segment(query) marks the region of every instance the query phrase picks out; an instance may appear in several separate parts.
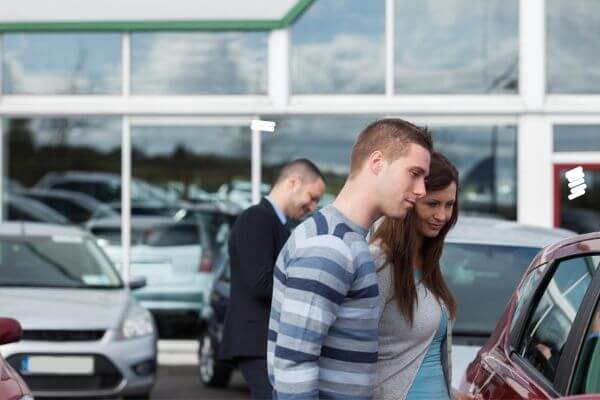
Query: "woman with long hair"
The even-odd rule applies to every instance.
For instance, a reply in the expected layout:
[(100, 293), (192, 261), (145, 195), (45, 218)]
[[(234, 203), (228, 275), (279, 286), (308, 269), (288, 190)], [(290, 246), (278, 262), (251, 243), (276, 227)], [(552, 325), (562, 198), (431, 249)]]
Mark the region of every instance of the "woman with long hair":
[(378, 226), (371, 240), (375, 261), (377, 265), (380, 296), (379, 346), (375, 398), (418, 400), (448, 400), (451, 396), (451, 326), (456, 314), (456, 303), (440, 271), (440, 260), (446, 235), (456, 222), (458, 215), (458, 172), (454, 165), (441, 154), (434, 151), (431, 159), (430, 172), (426, 182), (426, 196), (417, 200), (414, 209), (409, 212), (404, 219), (384, 219)]

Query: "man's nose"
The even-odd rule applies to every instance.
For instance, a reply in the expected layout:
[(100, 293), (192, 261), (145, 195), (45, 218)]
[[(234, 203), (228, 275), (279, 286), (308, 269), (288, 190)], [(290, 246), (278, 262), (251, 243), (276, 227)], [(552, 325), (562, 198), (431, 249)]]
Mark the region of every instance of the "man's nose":
[(414, 191), (413, 191), (417, 198), (421, 198), (425, 196), (426, 195), (425, 182), (424, 178), (420, 178), (416, 184)]

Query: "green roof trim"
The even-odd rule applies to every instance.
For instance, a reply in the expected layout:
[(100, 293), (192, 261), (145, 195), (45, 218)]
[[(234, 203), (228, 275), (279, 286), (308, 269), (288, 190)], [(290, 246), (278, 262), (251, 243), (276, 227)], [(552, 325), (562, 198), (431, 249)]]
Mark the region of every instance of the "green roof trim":
[(315, 0), (299, 0), (293, 8), (280, 20), (221, 20), (171, 21), (133, 21), (59, 22), (4, 23), (0, 21), (0, 32), (12, 32), (75, 31), (229, 31), (252, 30), (266, 30), (283, 29), (293, 24), (302, 13), (312, 4)]

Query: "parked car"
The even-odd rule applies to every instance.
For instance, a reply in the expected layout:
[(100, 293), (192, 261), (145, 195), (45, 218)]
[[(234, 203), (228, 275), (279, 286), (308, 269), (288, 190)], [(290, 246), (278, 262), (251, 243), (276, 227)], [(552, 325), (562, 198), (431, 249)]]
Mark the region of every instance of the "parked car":
[(65, 217), (39, 201), (15, 194), (11, 193), (5, 193), (3, 201), (6, 206), (6, 220), (11, 221), (19, 221), (38, 222), (56, 224), (70, 224), (69, 220)]
[(448, 234), (440, 264), (447, 283), (457, 302), (457, 318), (453, 327), (452, 366), (452, 386), (457, 387), (468, 364), (491, 335), (498, 319), (518, 282), (529, 264), (541, 248), (562, 239), (577, 235), (571, 231), (528, 226), (505, 220), (479, 217), (461, 217), (455, 228)]
[(198, 371), (201, 382), (206, 386), (220, 388), (226, 387), (229, 383), (231, 375), (235, 367), (229, 363), (219, 359), (218, 354), (223, 332), (224, 321), (230, 295), (230, 267), (227, 246), (225, 243), (220, 253), (215, 271), (207, 291), (209, 295), (207, 304), (203, 309), (200, 320), (198, 340)]
[(36, 396), (57, 398), (100, 396), (148, 397), (156, 380), (156, 330), (150, 313), (136, 302), (129, 291), (142, 287), (145, 283), (143, 278), (132, 279), (127, 287), (110, 261), (92, 236), (78, 228), (55, 225), (28, 223), (2, 223), (0, 227), (0, 299), (2, 313), (17, 318), (23, 326), (23, 341), (2, 346), (0, 351), (12, 367), (18, 371)]
[[(448, 235), (441, 262), (442, 271), (450, 288), (457, 301), (458, 313), (453, 332), (452, 361), (453, 373), (452, 386), (457, 387), (468, 364), (492, 333), (496, 322), (519, 279), (529, 263), (542, 247), (563, 238), (576, 235), (570, 231), (526, 226), (512, 222), (498, 219), (475, 217), (461, 217), (457, 225)], [(199, 360), (201, 380), (209, 386), (222, 386), (228, 383), (227, 365), (214, 358), (219, 346), (225, 312), (229, 297), (229, 282), (228, 273), (221, 273), (217, 283), (213, 285), (210, 300), (211, 311), (205, 311), (199, 337), (200, 356)]]
[(98, 219), (119, 216), (113, 209), (90, 196), (82, 193), (64, 190), (52, 189), (33, 189), (25, 190), (18, 191), (20, 195), (39, 201), (69, 219), (70, 222), (79, 224), (87, 221), (91, 219)]
[[(67, 171), (65, 172), (52, 172), (47, 174), (36, 184), (36, 188), (67, 190), (86, 194), (112, 207), (115, 211), (120, 212), (121, 196), (121, 175), (109, 173), (78, 171)], [(175, 196), (156, 186), (150, 184), (134, 177), (131, 181), (131, 210), (133, 215), (173, 215), (187, 204), (179, 201)]]
[(600, 274), (600, 231), (570, 238), (544, 248), (530, 264), (501, 317), (492, 336), (469, 366), (459, 389), (479, 399), (509, 398), (514, 399), (548, 399), (564, 396), (586, 396), (600, 400)]
[[(32, 394), (27, 385), (11, 365), (0, 355), (0, 399), (19, 400), (33, 400)], [(17, 342), (22, 339), (22, 330), (18, 321), (10, 318), (0, 318), (0, 346)]]
[[(198, 322), (198, 315), (205, 300), (203, 294), (213, 269), (214, 251), (210, 238), (204, 225), (197, 221), (176, 221), (167, 217), (138, 217), (131, 218), (130, 276), (144, 276), (147, 281), (146, 287), (135, 292), (135, 297), (155, 316), (161, 336), (171, 336), (179, 325), (194, 328)], [(89, 230), (98, 240), (118, 269), (122, 269), (121, 222), (119, 218), (92, 221), (86, 225)]]

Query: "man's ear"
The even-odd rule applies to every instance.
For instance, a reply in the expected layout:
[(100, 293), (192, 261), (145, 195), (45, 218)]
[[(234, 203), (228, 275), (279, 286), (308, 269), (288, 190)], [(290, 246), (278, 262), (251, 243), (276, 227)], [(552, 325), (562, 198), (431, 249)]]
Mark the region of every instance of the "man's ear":
[(379, 150), (374, 150), (369, 156), (367, 160), (367, 166), (370, 172), (374, 175), (379, 175), (383, 169), (386, 161), (383, 153)]

